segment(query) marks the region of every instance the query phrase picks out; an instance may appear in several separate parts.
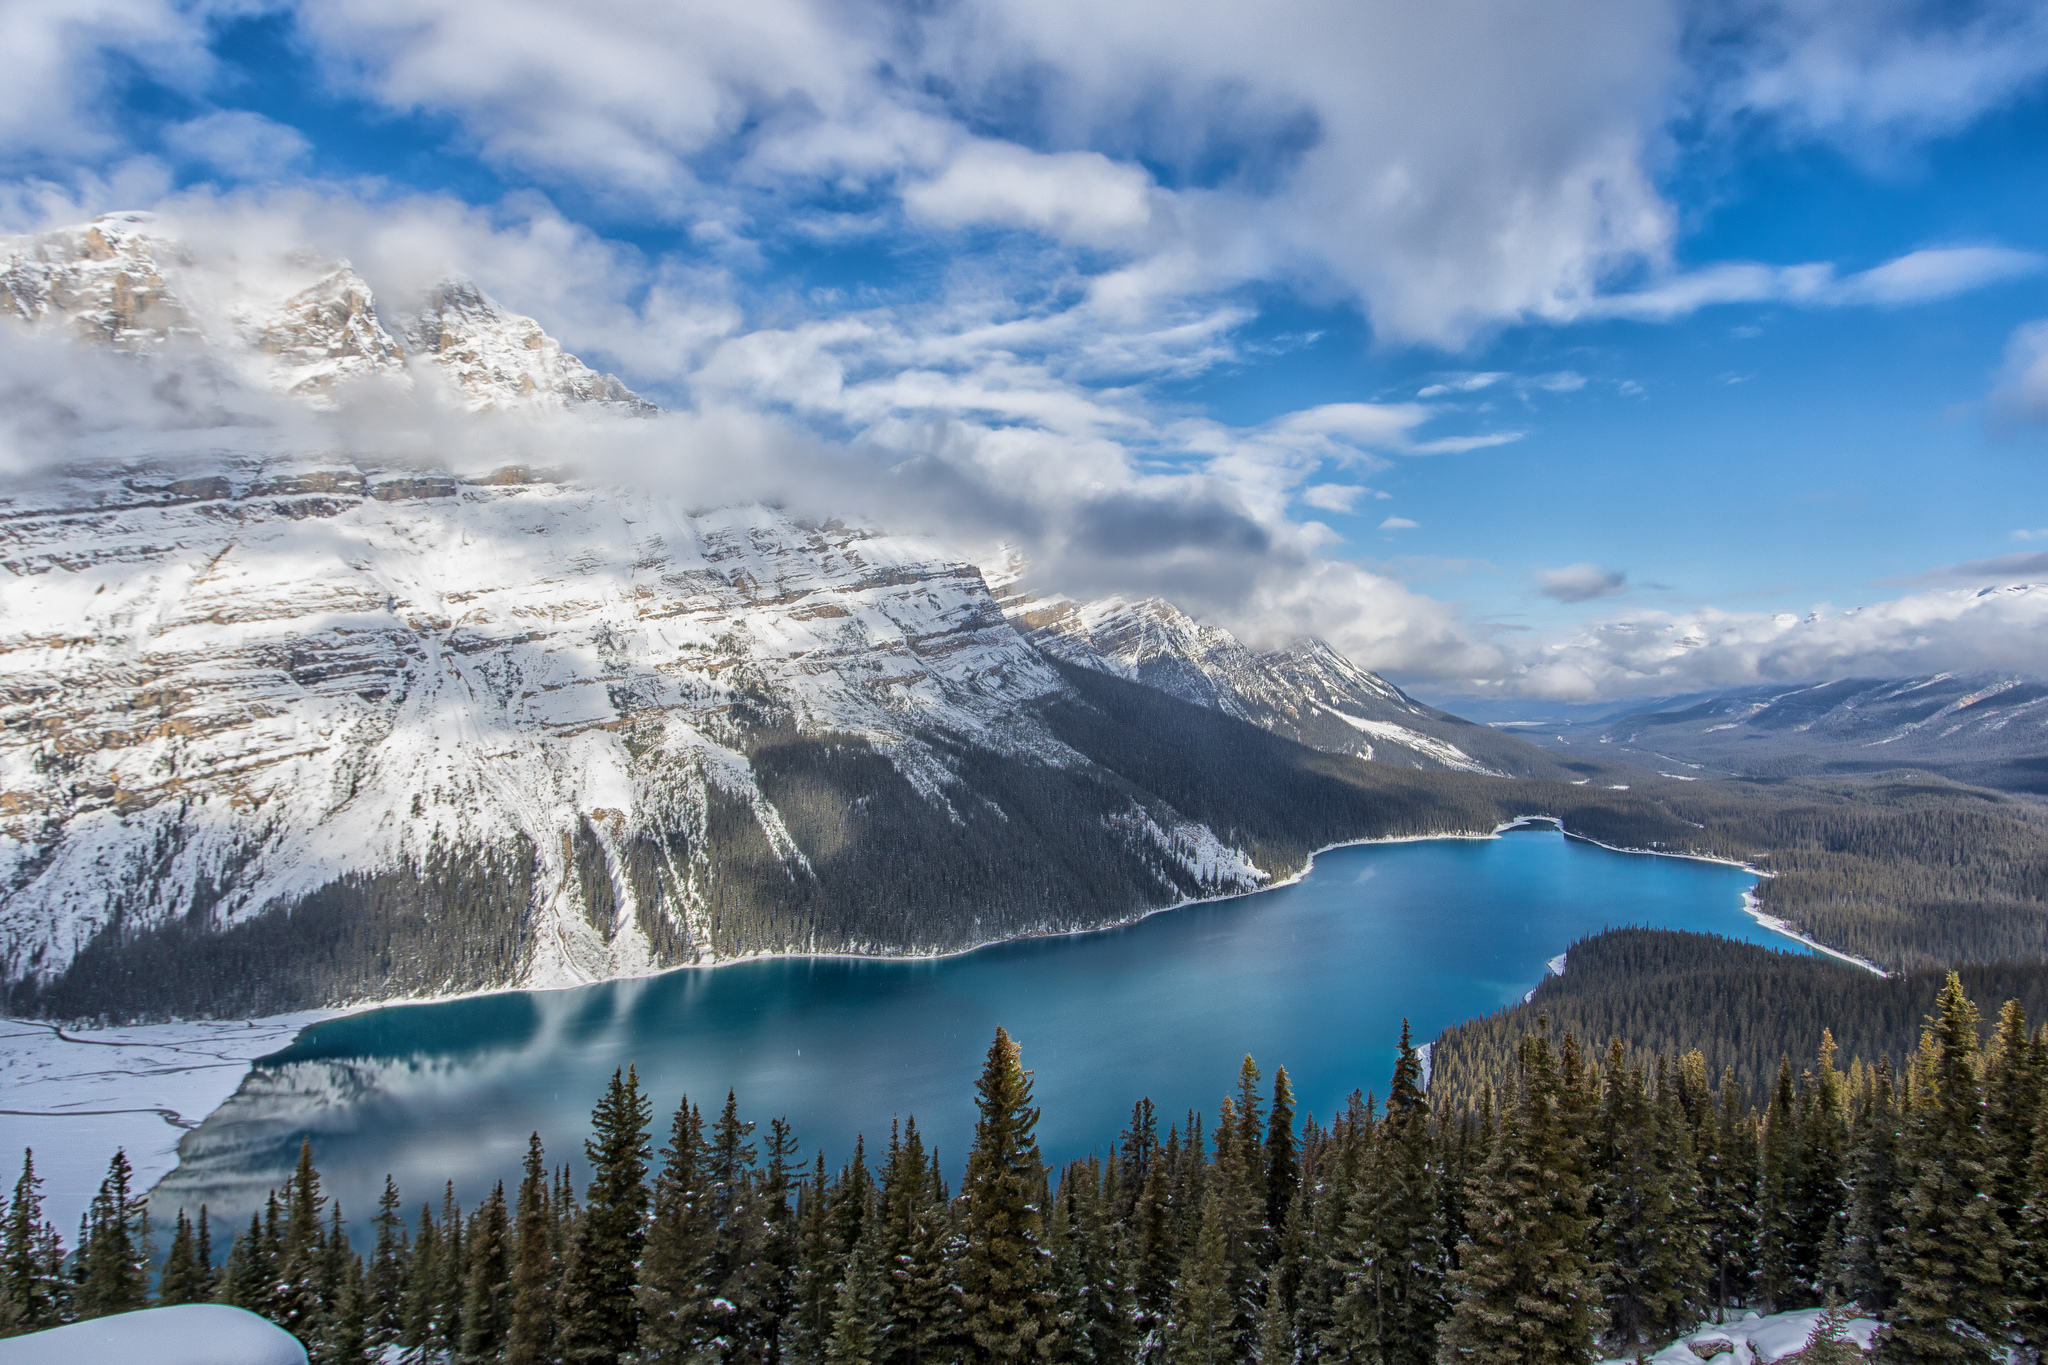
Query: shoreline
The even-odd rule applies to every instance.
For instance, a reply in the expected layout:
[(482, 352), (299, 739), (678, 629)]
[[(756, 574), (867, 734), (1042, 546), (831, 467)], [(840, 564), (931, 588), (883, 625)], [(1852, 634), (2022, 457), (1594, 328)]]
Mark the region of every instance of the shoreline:
[[(907, 953), (811, 952), (758, 953), (592, 980), (492, 987), (446, 994), (400, 998), (236, 1020), (184, 1020), (101, 1029), (70, 1029), (49, 1021), (0, 1018), (15, 1039), (39, 1031), (45, 1068), (54, 1054), (78, 1057), (81, 1065), (41, 1078), (64, 1092), (35, 1112), (0, 1116), (0, 1126), (51, 1125), (94, 1117), (95, 1129), (121, 1127), (141, 1188), (150, 1189), (177, 1165), (176, 1147), (163, 1144), (168, 1129), (183, 1134), (232, 1097), (258, 1061), (291, 1049), (308, 1028), (378, 1010), (442, 1004), (506, 994), (560, 991), (754, 962), (785, 960), (846, 960), (881, 963), (937, 962), (1004, 945), (1039, 939), (1069, 938), (1131, 928), (1157, 915), (1198, 906), (1220, 904), (1300, 884), (1312, 874), (1321, 855), (1345, 849), (1451, 840), (1488, 841), (1515, 830), (1550, 827), (1565, 837), (1617, 854), (1644, 854), (1720, 864), (1762, 879), (1773, 874), (1728, 858), (1613, 846), (1569, 831), (1557, 816), (1521, 815), (1489, 830), (1379, 836), (1331, 842), (1310, 852), (1296, 872), (1222, 895), (1186, 897), (1115, 921), (1078, 928), (993, 938), (951, 950)], [(176, 1105), (149, 1102), (150, 1078), (163, 1070), (144, 1061), (148, 1055), (209, 1045), (211, 1056), (201, 1070), (232, 1073), (232, 1083), (195, 1092), (188, 1074)], [(1753, 886), (1742, 892), (1741, 910), (1767, 931), (1882, 975), (1880, 968), (1804, 937), (1786, 923), (1761, 911)], [(102, 1065), (123, 1053), (98, 1052), (87, 1065), (78, 1048), (111, 1046), (137, 1058), (136, 1069)], [(101, 1108), (110, 1088), (120, 1093), (125, 1113), (86, 1114), (85, 1103)], [(88, 1188), (63, 1190), (63, 1204), (91, 1197)], [(232, 1035), (245, 1044), (230, 1056), (215, 1050)], [(13, 1049), (0, 1049), (2, 1064)]]

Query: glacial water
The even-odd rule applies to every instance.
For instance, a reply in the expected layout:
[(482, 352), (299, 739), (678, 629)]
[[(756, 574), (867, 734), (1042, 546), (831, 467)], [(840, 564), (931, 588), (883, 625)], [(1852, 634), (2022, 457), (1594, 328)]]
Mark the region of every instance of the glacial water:
[(1151, 1096), (1163, 1117), (1216, 1108), (1247, 1052), (1267, 1071), (1286, 1065), (1302, 1110), (1328, 1117), (1354, 1088), (1384, 1090), (1404, 1016), (1421, 1043), (1448, 1025), (1519, 1000), (1572, 940), (1609, 926), (1638, 925), (1702, 930), (1798, 951), (1798, 946), (1759, 927), (1740, 906), (1753, 877), (1731, 866), (1610, 852), (1547, 830), (1483, 839), (1358, 846), (1324, 853), (1302, 882), (1269, 892), (1162, 913), (1120, 930), (1004, 944), (943, 960), (788, 959), (748, 962), (627, 982), (382, 1009), (321, 1024), (255, 1066), (239, 1092), (183, 1141), (180, 1166), (153, 1197), (159, 1215), (199, 1205), (241, 1220), (288, 1171), (302, 1135), (310, 1135), (327, 1184), (359, 1228), (389, 1171), (414, 1208), (452, 1178), (465, 1204), (516, 1178), (529, 1131), (539, 1130), (552, 1158), (581, 1165), (588, 1111), (614, 1068), (634, 1063), (654, 1099), (659, 1130), (684, 1093), (711, 1115), (734, 1087), (747, 1117), (788, 1116), (807, 1155), (821, 1145), (836, 1167), (863, 1133), (872, 1152), (897, 1118), (913, 1115), (956, 1175), (972, 1129), (972, 1084), (996, 1026), (1011, 1030), (1036, 1076), (1042, 1149), (1054, 1161), (1109, 1148), (1138, 1096)]

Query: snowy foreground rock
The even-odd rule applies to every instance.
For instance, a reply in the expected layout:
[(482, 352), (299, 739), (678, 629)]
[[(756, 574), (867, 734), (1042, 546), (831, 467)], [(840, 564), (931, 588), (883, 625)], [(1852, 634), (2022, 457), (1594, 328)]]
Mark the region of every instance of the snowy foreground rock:
[[(1698, 1330), (1649, 1357), (1650, 1365), (1698, 1365), (1702, 1361), (1715, 1365), (1763, 1365), (1797, 1356), (1805, 1349), (1824, 1310), (1816, 1308), (1769, 1315), (1751, 1314), (1724, 1324), (1703, 1323)], [(1846, 1333), (1863, 1351), (1870, 1351), (1880, 1324), (1872, 1318), (1856, 1318), (1846, 1323)], [(1632, 1358), (1620, 1358), (1601, 1365), (1632, 1365)]]
[(222, 1305), (184, 1305), (115, 1315), (0, 1341), (0, 1365), (184, 1365), (307, 1365), (307, 1352), (295, 1337), (252, 1313)]

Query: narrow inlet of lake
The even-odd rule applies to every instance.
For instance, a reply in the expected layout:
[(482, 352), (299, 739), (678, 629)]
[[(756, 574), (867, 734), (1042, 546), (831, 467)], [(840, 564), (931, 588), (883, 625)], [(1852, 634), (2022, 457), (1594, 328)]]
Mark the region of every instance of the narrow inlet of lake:
[(1113, 931), (1003, 944), (943, 960), (774, 959), (552, 992), (516, 992), (437, 1004), (386, 1008), (321, 1024), (254, 1068), (238, 1093), (182, 1142), (180, 1166), (152, 1196), (158, 1216), (201, 1205), (241, 1222), (288, 1173), (302, 1136), (310, 1136), (326, 1183), (360, 1231), (389, 1172), (413, 1209), (452, 1179), (465, 1205), (516, 1179), (531, 1131), (581, 1174), (588, 1112), (614, 1068), (635, 1064), (656, 1108), (657, 1143), (683, 1094), (712, 1116), (733, 1088), (746, 1118), (789, 1117), (807, 1156), (821, 1146), (836, 1167), (863, 1133), (871, 1154), (886, 1142), (892, 1120), (913, 1116), (956, 1178), (973, 1130), (973, 1084), (996, 1026), (1010, 1029), (1035, 1075), (1042, 1150), (1053, 1163), (1111, 1148), (1137, 1097), (1152, 1097), (1164, 1123), (1193, 1107), (1212, 1113), (1249, 1053), (1267, 1075), (1286, 1065), (1302, 1112), (1330, 1119), (1353, 1089), (1385, 1091), (1403, 1017), (1422, 1043), (1450, 1024), (1519, 1000), (1571, 941), (1605, 928), (1634, 925), (1704, 931), (1798, 951), (1751, 920), (1740, 901), (1755, 879), (1737, 867), (1611, 852), (1546, 831), (1514, 831), (1500, 838), (1357, 846), (1324, 853), (1303, 881), (1274, 891), (1177, 909)]

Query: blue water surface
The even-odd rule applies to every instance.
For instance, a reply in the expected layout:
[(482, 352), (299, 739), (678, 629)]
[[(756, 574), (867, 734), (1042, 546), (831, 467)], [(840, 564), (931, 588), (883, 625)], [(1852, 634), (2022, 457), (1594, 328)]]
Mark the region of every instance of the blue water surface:
[(914, 1115), (956, 1176), (972, 1130), (972, 1084), (998, 1024), (1018, 1038), (1042, 1108), (1040, 1143), (1051, 1161), (1109, 1149), (1138, 1096), (1152, 1097), (1163, 1116), (1216, 1108), (1247, 1052), (1267, 1071), (1286, 1065), (1301, 1109), (1327, 1118), (1353, 1089), (1384, 1090), (1404, 1017), (1421, 1043), (1451, 1024), (1520, 1000), (1571, 941), (1604, 928), (1635, 925), (1702, 930), (1796, 951), (1797, 946), (1760, 928), (1740, 906), (1754, 876), (1732, 866), (1606, 851), (1551, 831), (1516, 831), (1499, 838), (1358, 846), (1326, 852), (1297, 885), (1175, 910), (1118, 930), (1004, 944), (944, 960), (778, 959), (551, 992), (515, 992), (438, 1004), (386, 1008), (321, 1024), (255, 1067), (240, 1092), (183, 1142), (181, 1165), (154, 1197), (159, 1211), (201, 1203), (242, 1218), (288, 1170), (301, 1135), (310, 1135), (328, 1185), (354, 1218), (369, 1213), (389, 1171), (413, 1204), (452, 1179), (465, 1204), (516, 1178), (530, 1130), (580, 1170), (588, 1112), (614, 1068), (634, 1064), (656, 1103), (658, 1129), (684, 1093), (710, 1116), (734, 1087), (747, 1117), (788, 1116), (807, 1154), (820, 1146), (836, 1166), (864, 1133), (871, 1151), (886, 1140), (892, 1118)]

